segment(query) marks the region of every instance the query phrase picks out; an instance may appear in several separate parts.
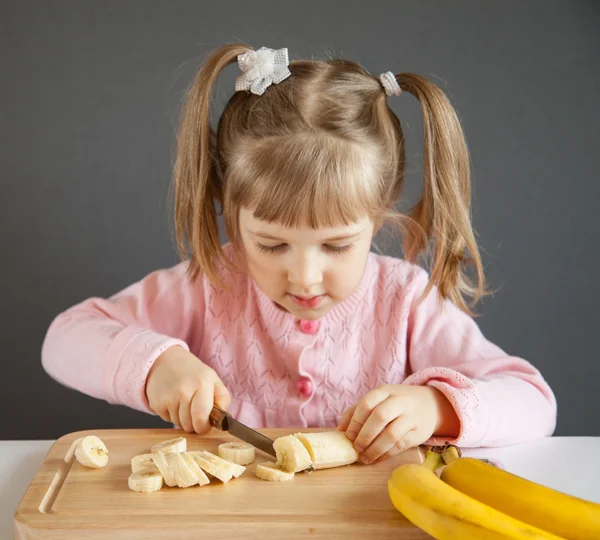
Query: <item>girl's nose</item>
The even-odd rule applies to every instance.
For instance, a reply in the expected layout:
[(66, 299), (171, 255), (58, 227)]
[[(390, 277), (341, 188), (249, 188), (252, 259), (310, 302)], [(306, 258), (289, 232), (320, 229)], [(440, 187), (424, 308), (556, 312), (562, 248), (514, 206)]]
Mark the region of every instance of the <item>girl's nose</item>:
[(323, 280), (323, 272), (321, 260), (318, 254), (306, 253), (293, 258), (288, 269), (288, 281), (293, 284), (306, 290), (310, 294), (312, 286), (320, 284)]

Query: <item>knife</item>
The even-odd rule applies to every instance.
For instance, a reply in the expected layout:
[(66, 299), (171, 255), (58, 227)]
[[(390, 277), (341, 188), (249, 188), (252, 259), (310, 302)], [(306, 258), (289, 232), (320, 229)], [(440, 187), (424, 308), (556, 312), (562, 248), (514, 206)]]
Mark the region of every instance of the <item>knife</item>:
[(214, 405), (210, 415), (210, 424), (217, 429), (228, 432), (232, 435), (274, 457), (276, 457), (276, 453), (273, 446), (274, 441), (258, 432), (239, 422), (233, 418), (231, 414), (215, 406)]

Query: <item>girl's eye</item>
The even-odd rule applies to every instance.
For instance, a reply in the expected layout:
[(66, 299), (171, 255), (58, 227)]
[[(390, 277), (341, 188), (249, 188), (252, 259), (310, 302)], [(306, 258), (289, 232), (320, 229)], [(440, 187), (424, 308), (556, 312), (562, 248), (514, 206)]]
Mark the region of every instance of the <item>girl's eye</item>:
[[(283, 251), (287, 246), (286, 244), (281, 244), (273, 246), (266, 246), (256, 242), (256, 246), (260, 251), (268, 253), (275, 253)], [(352, 243), (344, 246), (335, 246), (324, 244), (325, 249), (333, 253), (343, 253), (348, 252), (352, 247)]]
[(352, 244), (348, 244), (348, 245), (341, 246), (337, 246), (325, 245), (326, 249), (327, 249), (332, 252), (337, 253), (343, 253), (347, 252), (352, 248)]
[(256, 247), (261, 251), (269, 253), (275, 253), (283, 250), (286, 246), (285, 244), (281, 244), (274, 246), (266, 246), (259, 243), (256, 243)]

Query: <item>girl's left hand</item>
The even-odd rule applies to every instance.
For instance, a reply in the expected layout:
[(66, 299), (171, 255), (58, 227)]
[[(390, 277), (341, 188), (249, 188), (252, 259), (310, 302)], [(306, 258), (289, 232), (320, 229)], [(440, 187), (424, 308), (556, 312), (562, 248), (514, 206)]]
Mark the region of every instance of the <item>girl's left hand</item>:
[[(346, 432), (349, 439), (353, 441), (363, 463), (371, 463), (376, 460), (389, 458), (409, 448), (426, 442), (434, 433), (454, 438), (458, 436), (459, 422), (452, 406), (443, 393), (433, 387), (396, 384), (381, 386), (369, 392), (353, 407), (344, 412), (337, 430)], [(449, 432), (440, 434), (440, 429)]]

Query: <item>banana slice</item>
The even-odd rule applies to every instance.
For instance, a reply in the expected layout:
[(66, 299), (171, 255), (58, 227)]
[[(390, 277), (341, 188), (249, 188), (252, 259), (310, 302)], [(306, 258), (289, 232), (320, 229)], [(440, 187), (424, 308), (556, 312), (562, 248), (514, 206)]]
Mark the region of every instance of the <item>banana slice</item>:
[(96, 436), (91, 435), (83, 438), (79, 443), (76, 449), (75, 454), (76, 459), (83, 465), (90, 468), (100, 468), (106, 466), (108, 462), (109, 453), (107, 448), (103, 441)]
[(218, 479), (224, 483), (227, 483), (233, 476), (231, 468), (224, 464), (219, 462), (215, 462), (214, 458), (221, 459), (204, 451), (192, 451), (187, 453), (189, 454), (199, 466), (203, 470)]
[(135, 456), (131, 459), (131, 464), (132, 472), (134, 473), (153, 468), (157, 470), (157, 469), (152, 459), (152, 454), (148, 453), (146, 454), (142, 454)]
[(219, 445), (218, 450), (218, 456), (233, 463), (241, 465), (247, 465), (251, 463), (255, 460), (255, 447), (247, 443), (230, 442)]
[(307, 449), (298, 438), (292, 435), (288, 435), (276, 439), (273, 445), (277, 455), (277, 467), (287, 472), (298, 472), (309, 468), (312, 464), (312, 459)]
[(342, 431), (332, 431), (328, 432), (308, 433), (298, 433), (294, 436), (301, 441), (308, 451), (312, 460), (313, 469), (321, 469), (341, 466), (351, 464), (357, 461), (359, 457), (358, 453), (355, 449), (353, 444)]
[(187, 488), (196, 485), (199, 481), (197, 476), (188, 465), (180, 453), (169, 453), (164, 455), (168, 467), (174, 475), (177, 486), (181, 488)]
[(278, 468), (277, 464), (272, 462), (266, 462), (257, 465), (255, 471), (255, 475), (259, 478), (263, 480), (274, 482), (278, 482), (290, 480), (294, 478), (294, 472), (290, 472), (284, 471)]
[(152, 459), (155, 465), (164, 479), (164, 481), (168, 486), (173, 487), (177, 486), (177, 480), (175, 476), (174, 471), (170, 468), (165, 456), (169, 454), (163, 454), (158, 452), (153, 454), (152, 455)]
[(247, 468), (243, 466), (224, 459), (207, 451), (201, 451), (201, 457), (202, 457), (216, 466), (227, 470), (231, 473), (233, 477), (238, 478)]
[(159, 452), (164, 454), (171, 453), (176, 453), (185, 452), (187, 449), (187, 443), (185, 438), (181, 437), (170, 439), (156, 444), (151, 448), (151, 452), (155, 453)]
[(131, 490), (138, 492), (148, 493), (157, 491), (161, 489), (163, 485), (163, 477), (155, 466), (154, 468), (135, 472), (130, 475), (128, 479), (128, 485)]
[(204, 472), (187, 452), (185, 452), (180, 454), (188, 466), (196, 476), (199, 485), (202, 486), (210, 483), (210, 481)]

